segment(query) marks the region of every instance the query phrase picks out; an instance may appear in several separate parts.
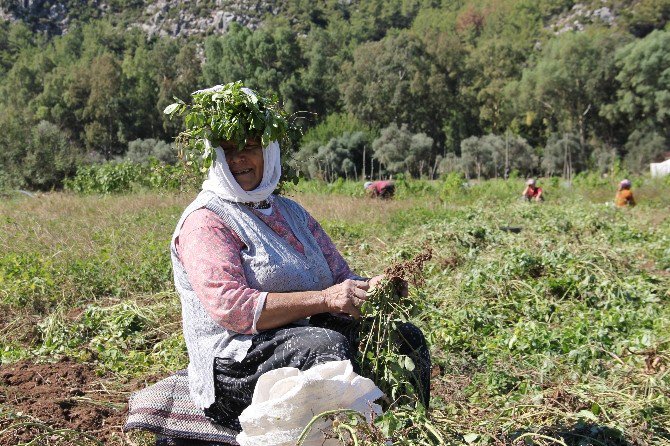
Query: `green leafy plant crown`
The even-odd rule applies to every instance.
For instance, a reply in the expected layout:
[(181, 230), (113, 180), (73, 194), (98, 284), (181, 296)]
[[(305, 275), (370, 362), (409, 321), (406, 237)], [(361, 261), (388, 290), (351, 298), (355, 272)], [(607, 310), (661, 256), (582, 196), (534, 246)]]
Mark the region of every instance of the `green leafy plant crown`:
[(186, 161), (187, 165), (196, 165), (203, 171), (209, 168), (217, 156), (214, 148), (224, 141), (234, 141), (241, 151), (248, 138), (260, 138), (264, 147), (277, 140), (282, 151), (283, 169), (283, 180), (291, 179), (292, 173), (287, 167), (288, 154), (292, 152), (300, 138), (301, 131), (288, 114), (279, 104), (277, 97), (265, 97), (244, 86), (240, 80), (190, 94), (192, 98), (190, 105), (175, 97), (176, 102), (166, 107), (164, 113), (172, 118), (176, 115), (184, 117), (185, 130), (181, 131), (176, 138), (179, 155)]

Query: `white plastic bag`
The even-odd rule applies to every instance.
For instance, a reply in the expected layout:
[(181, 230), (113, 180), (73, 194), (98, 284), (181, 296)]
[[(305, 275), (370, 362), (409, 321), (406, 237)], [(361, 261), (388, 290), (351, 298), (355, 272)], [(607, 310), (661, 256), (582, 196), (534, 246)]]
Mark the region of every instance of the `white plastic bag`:
[[(235, 438), (241, 446), (295, 446), (297, 440), (303, 430), (313, 417), (325, 411), (339, 409), (352, 409), (363, 413), (370, 422), (373, 414), (381, 415), (381, 407), (373, 402), (384, 394), (370, 379), (359, 376), (354, 372), (350, 361), (333, 361), (318, 365), (304, 372), (292, 367), (281, 368), (263, 374), (259, 379), (255, 388), (251, 405), (244, 410), (239, 418), (243, 431)], [(337, 440), (331, 439), (324, 442), (324, 431), (330, 427), (331, 421), (319, 420), (312, 428), (303, 446), (327, 446), (340, 444)]]

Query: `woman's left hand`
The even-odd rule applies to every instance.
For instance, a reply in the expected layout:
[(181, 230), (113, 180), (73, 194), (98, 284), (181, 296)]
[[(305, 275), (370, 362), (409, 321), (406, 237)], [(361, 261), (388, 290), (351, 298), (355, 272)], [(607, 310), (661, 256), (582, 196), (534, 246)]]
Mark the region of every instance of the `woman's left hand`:
[[(373, 292), (376, 288), (383, 280), (388, 280), (385, 274), (381, 274), (371, 278), (368, 282), (370, 286), (369, 292)], [(408, 294), (408, 285), (406, 281), (403, 281), (399, 291), (400, 291), (401, 296), (406, 297)]]

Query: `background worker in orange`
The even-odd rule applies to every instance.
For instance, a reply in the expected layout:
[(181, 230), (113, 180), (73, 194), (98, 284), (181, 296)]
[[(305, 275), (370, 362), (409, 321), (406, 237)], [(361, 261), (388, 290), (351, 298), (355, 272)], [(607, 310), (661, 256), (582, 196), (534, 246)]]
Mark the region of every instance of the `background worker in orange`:
[(632, 185), (630, 180), (624, 178), (619, 184), (615, 198), (615, 205), (618, 207), (635, 206), (635, 202), (632, 191), (630, 190)]

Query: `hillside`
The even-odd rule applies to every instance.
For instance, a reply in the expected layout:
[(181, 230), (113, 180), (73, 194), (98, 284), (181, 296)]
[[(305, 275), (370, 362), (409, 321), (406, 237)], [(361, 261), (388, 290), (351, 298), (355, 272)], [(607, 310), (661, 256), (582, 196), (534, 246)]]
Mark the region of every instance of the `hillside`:
[(281, 2), (238, 0), (223, 0), (186, 2), (174, 0), (161, 0), (148, 2), (136, 1), (77, 1), (51, 2), (47, 0), (27, 0), (22, 2), (6, 1), (0, 9), (0, 18), (12, 21), (22, 21), (30, 25), (33, 30), (54, 35), (65, 34), (71, 25), (101, 18), (105, 18), (144, 30), (150, 36), (188, 36), (200, 34), (223, 33), (233, 21), (253, 29), (257, 27), (265, 14), (276, 14)]
[[(68, 0), (60, 2), (45, 0), (26, 0), (20, 1), (2, 0), (0, 4), (0, 19), (25, 22), (35, 31), (58, 35), (66, 33), (71, 25), (101, 18), (105, 18), (132, 27), (139, 27), (150, 36), (167, 35), (174, 37), (225, 33), (230, 23), (235, 22), (253, 29), (259, 27), (266, 16), (284, 15), (291, 19), (297, 19), (295, 12), (301, 9), (318, 24), (319, 16), (327, 15), (338, 9), (348, 14), (357, 7), (359, 0), (337, 2), (319, 1), (310, 6), (299, 1), (257, 0), (202, 0), (187, 2), (176, 0), (159, 0), (149, 1), (127, 0), (96, 1)], [(558, 33), (570, 30), (583, 30), (585, 26), (596, 23), (614, 26), (622, 12), (625, 16), (635, 4), (644, 2), (629, 0), (616, 2), (596, 0), (584, 2), (567, 1), (554, 3), (552, 7), (547, 8), (547, 26)], [(436, 2), (403, 2), (411, 6), (422, 3), (429, 4)]]
[[(488, 178), (511, 174), (571, 177), (585, 171), (637, 173), (647, 170), (648, 163), (662, 158), (670, 142), (669, 77), (663, 74), (670, 68), (669, 36), (670, 0), (592, 0), (578, 3), (570, 0), (482, 0), (459, 2), (433, 0), (349, 1), (264, 0), (170, 1), (2, 1), (0, 8), (0, 84), (0, 124), (6, 131), (0, 138), (0, 187), (60, 188), (82, 163), (147, 157), (175, 137), (182, 123), (169, 120), (160, 112), (176, 98), (187, 99), (190, 92), (203, 86), (239, 80), (265, 94), (276, 94), (289, 112), (299, 114), (304, 135), (293, 166), (307, 177), (328, 179), (402, 174), (431, 177), (460, 171), (466, 177)], [(132, 155), (131, 144), (144, 148), (144, 156)]]

